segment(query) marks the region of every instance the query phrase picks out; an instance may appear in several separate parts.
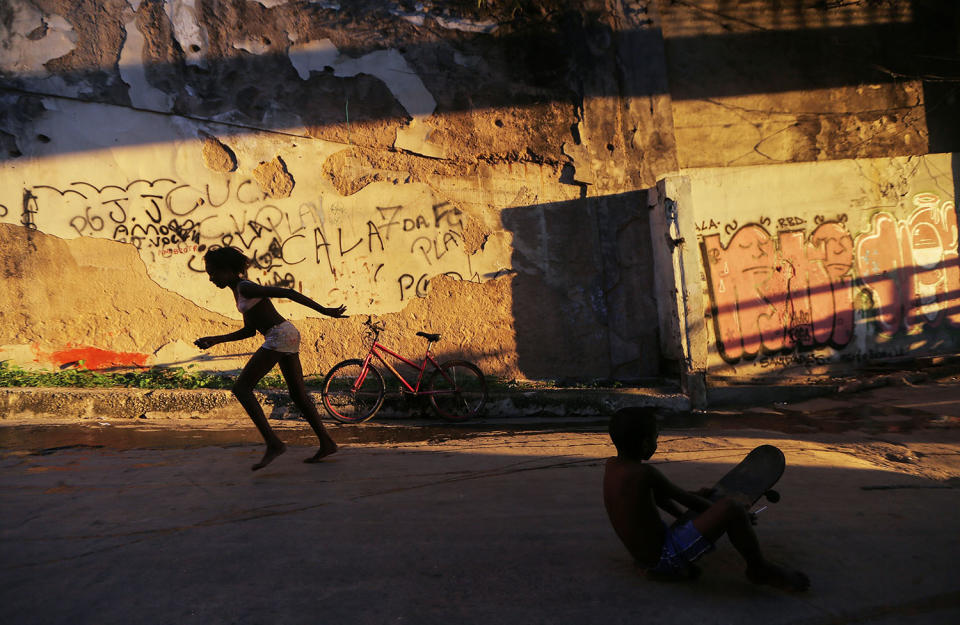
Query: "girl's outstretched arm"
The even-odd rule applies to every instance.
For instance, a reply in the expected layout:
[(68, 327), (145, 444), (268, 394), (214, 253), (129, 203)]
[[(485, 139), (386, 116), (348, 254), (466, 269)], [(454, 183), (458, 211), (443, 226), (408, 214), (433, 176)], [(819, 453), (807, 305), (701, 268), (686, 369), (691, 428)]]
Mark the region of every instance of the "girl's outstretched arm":
[(214, 345), (221, 343), (241, 340), (252, 337), (256, 335), (256, 329), (246, 326), (238, 330), (228, 334), (222, 335), (202, 337), (193, 342), (200, 349), (206, 349)]
[(343, 317), (346, 309), (345, 305), (332, 308), (324, 307), (310, 298), (291, 288), (262, 286), (252, 282), (244, 282), (239, 285), (238, 292), (246, 298), (285, 298), (310, 308), (324, 315), (336, 318)]

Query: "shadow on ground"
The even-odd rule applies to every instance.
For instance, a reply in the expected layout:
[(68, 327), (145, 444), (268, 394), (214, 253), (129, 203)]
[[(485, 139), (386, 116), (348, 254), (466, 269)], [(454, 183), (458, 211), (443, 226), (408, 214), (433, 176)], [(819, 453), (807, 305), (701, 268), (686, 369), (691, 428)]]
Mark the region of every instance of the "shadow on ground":
[(696, 583), (667, 585), (648, 582), (638, 575), (607, 524), (599, 490), (603, 462), (611, 448), (602, 433), (533, 432), (521, 437), (502, 433), (448, 441), (354, 445), (317, 467), (300, 463), (310, 449), (296, 446), (261, 473), (247, 470), (261, 450), (249, 446), (116, 450), (86, 447), (36, 453), (5, 451), (0, 454), (0, 550), (0, 593), (6, 618), (15, 623), (314, 623), (574, 623), (697, 622), (832, 623), (843, 622), (954, 623), (960, 612), (960, 596), (954, 582), (960, 491), (942, 482), (898, 473), (849, 454), (842, 446), (789, 437), (762, 438), (755, 433), (721, 437), (678, 431), (665, 433), (657, 458), (661, 469), (678, 483), (693, 487), (712, 482), (757, 443), (774, 440), (787, 454), (788, 470), (779, 485), (784, 500), (763, 513), (759, 533), (769, 555), (808, 571), (814, 588), (806, 595), (788, 595), (747, 583), (735, 552), (725, 542), (704, 563), (704, 575)]

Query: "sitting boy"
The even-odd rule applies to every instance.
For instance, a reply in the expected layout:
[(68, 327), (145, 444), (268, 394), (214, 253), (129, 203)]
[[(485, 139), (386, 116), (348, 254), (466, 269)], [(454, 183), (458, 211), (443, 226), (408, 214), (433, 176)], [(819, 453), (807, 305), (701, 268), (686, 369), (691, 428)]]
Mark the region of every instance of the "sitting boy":
[[(725, 532), (747, 563), (746, 576), (751, 582), (771, 585), (785, 590), (802, 591), (809, 587), (809, 579), (802, 573), (775, 564), (763, 558), (747, 509), (728, 498), (713, 502), (698, 494), (683, 490), (668, 480), (659, 470), (643, 462), (656, 452), (658, 433), (654, 408), (634, 407), (620, 410), (610, 419), (609, 432), (618, 454), (607, 461), (604, 476), (604, 501), (613, 528), (637, 563), (652, 579), (669, 580), (692, 579), (700, 573), (693, 561), (714, 548), (714, 544)], [(677, 519), (670, 527), (661, 520), (658, 507)], [(686, 516), (680, 505), (690, 511)]]

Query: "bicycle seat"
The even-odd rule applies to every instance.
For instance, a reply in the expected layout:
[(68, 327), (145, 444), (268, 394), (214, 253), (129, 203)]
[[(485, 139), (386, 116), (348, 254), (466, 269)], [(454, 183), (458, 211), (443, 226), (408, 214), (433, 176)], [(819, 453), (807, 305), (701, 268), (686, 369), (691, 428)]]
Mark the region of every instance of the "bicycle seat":
[(431, 342), (436, 342), (440, 340), (441, 336), (440, 334), (434, 334), (422, 332), (417, 332), (417, 336), (421, 336)]

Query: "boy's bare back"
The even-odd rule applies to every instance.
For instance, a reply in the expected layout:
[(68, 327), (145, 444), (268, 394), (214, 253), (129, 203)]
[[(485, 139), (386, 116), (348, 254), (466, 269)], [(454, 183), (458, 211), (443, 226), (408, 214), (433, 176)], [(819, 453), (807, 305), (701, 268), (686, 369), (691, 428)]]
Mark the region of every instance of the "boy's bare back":
[(615, 457), (608, 459), (605, 467), (603, 487), (604, 501), (612, 526), (620, 539), (637, 562), (643, 565), (654, 565), (659, 558), (664, 536), (664, 525), (656, 508), (650, 472), (656, 470), (638, 461)]

